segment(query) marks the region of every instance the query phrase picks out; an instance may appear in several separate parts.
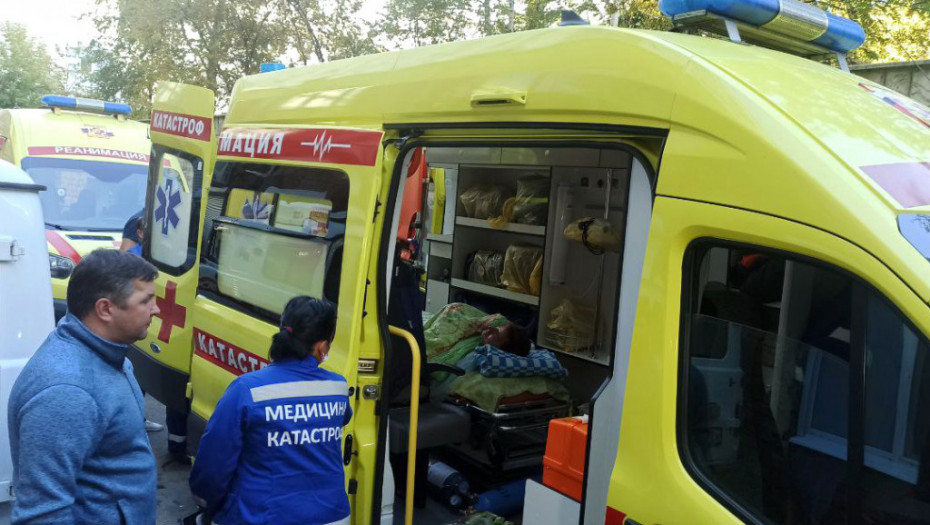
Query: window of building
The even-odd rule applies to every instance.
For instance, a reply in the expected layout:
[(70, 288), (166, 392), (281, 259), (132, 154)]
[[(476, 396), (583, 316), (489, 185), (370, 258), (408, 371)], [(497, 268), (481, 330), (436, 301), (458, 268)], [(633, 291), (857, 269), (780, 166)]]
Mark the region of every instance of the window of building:
[(289, 299), (300, 294), (337, 301), (349, 190), (348, 176), (338, 171), (303, 167), (233, 162), (219, 162), (216, 168), (208, 199), (201, 259), (200, 292), (210, 294), (248, 311), (275, 320)]
[[(690, 278), (683, 335), (685, 388), (681, 410), (682, 449), (692, 473), (721, 501), (745, 517), (768, 523), (840, 524), (851, 518), (874, 518), (874, 523), (930, 523), (930, 498), (920, 499), (920, 470), (927, 462), (928, 382), (926, 342), (881, 297), (844, 272), (797, 257), (749, 247), (701, 241), (690, 248), (685, 277)], [(849, 407), (854, 392), (865, 390), (858, 406)], [(856, 464), (857, 449), (863, 459)], [(855, 302), (856, 293), (866, 298)]]

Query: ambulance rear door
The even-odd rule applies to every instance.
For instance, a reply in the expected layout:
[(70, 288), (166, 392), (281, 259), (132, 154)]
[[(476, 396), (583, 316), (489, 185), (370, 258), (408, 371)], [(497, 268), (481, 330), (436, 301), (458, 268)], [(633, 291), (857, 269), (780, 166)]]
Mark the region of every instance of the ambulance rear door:
[(369, 383), (377, 383), (378, 378), (360, 367), (360, 353), (367, 337), (377, 341), (377, 334), (364, 334), (362, 319), (371, 310), (374, 299), (366, 279), (375, 231), (377, 205), (382, 184), (382, 130), (321, 126), (303, 127), (237, 122), (230, 118), (218, 138), (217, 161), (209, 189), (204, 191), (205, 213), (202, 231), (199, 284), (192, 312), (194, 352), (191, 364), (191, 416), (189, 420), (190, 450), (196, 450), (202, 430), (228, 385), (236, 376), (268, 366), (271, 337), (280, 330), (280, 315), (290, 298), (301, 295), (327, 299), (338, 305), (336, 336), (324, 367), (347, 378), (354, 419), (342, 430), (349, 497), (357, 517), (359, 509), (371, 504), (371, 481), (362, 479), (374, 470), (377, 429), (373, 404), (358, 405), (358, 389)]
[(145, 212), (144, 257), (160, 269), (155, 291), (160, 314), (154, 319), (147, 338), (138, 344), (139, 349), (133, 362), (143, 389), (171, 408), (184, 412), (188, 411), (186, 393), (189, 377), (192, 348), (192, 329), (190, 312), (197, 286), (201, 213), (201, 189), (208, 185), (215, 161), (216, 143), (213, 127), (214, 95), (212, 91), (200, 87), (168, 82), (159, 82), (156, 87), (150, 126), (152, 146)]

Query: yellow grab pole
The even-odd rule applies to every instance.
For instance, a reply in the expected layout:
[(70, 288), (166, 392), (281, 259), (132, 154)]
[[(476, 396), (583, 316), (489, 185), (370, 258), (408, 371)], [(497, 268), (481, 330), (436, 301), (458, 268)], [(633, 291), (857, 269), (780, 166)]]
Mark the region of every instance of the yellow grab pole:
[(389, 326), (389, 332), (393, 335), (404, 338), (411, 352), (412, 364), (410, 394), (410, 405), (407, 470), (405, 501), (405, 512), (404, 525), (413, 525), (413, 506), (418, 420), (420, 377), (420, 348), (415, 338), (410, 332), (393, 326)]

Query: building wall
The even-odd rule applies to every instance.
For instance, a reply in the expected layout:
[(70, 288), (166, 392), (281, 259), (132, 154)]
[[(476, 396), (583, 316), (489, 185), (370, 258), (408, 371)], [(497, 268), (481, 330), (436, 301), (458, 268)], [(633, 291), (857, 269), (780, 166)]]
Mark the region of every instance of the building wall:
[(915, 100), (930, 107), (930, 61), (896, 63), (855, 65), (850, 67), (853, 73), (906, 95)]

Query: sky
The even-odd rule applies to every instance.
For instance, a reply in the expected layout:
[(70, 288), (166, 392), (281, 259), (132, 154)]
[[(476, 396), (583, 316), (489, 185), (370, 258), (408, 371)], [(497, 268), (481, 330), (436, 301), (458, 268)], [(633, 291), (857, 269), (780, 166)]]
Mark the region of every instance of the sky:
[(94, 9), (94, 0), (4, 0), (0, 13), (0, 23), (9, 21), (25, 25), (30, 36), (45, 44), (51, 56), (58, 59), (61, 55), (55, 49), (64, 50), (66, 46), (81, 43), (88, 43), (94, 32), (94, 27), (89, 19), (79, 20), (81, 15)]

